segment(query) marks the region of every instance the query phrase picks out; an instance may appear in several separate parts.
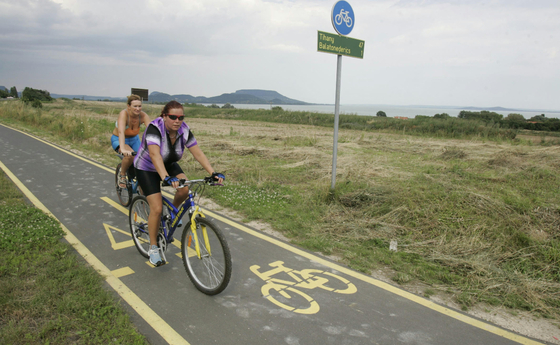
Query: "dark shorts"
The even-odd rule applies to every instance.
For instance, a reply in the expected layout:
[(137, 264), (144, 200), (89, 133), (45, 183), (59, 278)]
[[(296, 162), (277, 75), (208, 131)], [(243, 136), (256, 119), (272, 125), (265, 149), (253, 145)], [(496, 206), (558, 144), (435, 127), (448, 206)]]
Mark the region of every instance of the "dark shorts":
[[(161, 180), (159, 175), (157, 172), (153, 172), (141, 170), (136, 169), (137, 178), (139, 185), (142, 189), (143, 194), (146, 196), (157, 193), (161, 193)], [(176, 176), (180, 174), (184, 173), (178, 163), (175, 162), (165, 166), (169, 176)]]

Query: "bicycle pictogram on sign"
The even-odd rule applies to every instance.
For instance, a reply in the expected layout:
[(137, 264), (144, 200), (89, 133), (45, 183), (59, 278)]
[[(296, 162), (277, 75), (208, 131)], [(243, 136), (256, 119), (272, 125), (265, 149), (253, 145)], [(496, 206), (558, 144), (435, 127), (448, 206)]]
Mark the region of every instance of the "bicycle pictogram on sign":
[[(318, 288), (331, 292), (342, 294), (353, 294), (357, 292), (356, 286), (352, 283), (344, 278), (324, 270), (312, 269), (305, 269), (298, 271), (284, 266), (284, 261), (277, 261), (269, 264), (272, 269), (265, 272), (259, 272), (260, 266), (256, 265), (251, 266), (250, 270), (267, 283), (261, 287), (262, 295), (276, 305), (289, 311), (302, 314), (316, 314), (320, 309), (318, 302), (305, 293), (299, 290), (300, 288), (311, 290)], [(286, 280), (272, 277), (282, 273), (283, 273), (293, 280)]]
[(341, 35), (348, 35), (352, 30), (354, 26), (355, 22), (355, 18), (353, 10), (350, 4), (345, 1), (341, 0), (336, 2), (332, 9), (331, 18), (334, 29)]
[(343, 21), (344, 21), (347, 27), (352, 27), (353, 22), (351, 17), (347, 14), (349, 14), (349, 11), (344, 11), (343, 7), (340, 11), (340, 13), (335, 16), (335, 22), (337, 25), (341, 25)]

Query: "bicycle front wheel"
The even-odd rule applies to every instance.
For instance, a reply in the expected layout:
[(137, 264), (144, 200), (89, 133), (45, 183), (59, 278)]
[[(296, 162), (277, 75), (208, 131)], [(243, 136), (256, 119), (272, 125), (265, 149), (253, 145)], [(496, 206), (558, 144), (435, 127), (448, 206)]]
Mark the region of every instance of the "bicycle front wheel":
[(119, 201), (124, 207), (128, 207), (131, 201), (132, 197), (132, 187), (129, 179), (128, 181), (125, 188), (123, 188), (119, 186), (119, 176), (121, 172), (122, 163), (118, 163), (115, 173), (115, 185), (117, 196), (119, 200)]
[(342, 23), (342, 18), (341, 14), (337, 14), (335, 17), (335, 22), (338, 26), (339, 25)]
[(134, 242), (140, 254), (147, 258), (149, 257), (148, 252), (150, 243), (150, 239), (148, 229), (148, 219), (150, 212), (150, 208), (145, 196), (138, 196), (134, 198), (129, 210), (129, 222), (131, 234)]
[[(196, 223), (195, 234), (189, 222), (183, 231), (181, 243), (182, 259), (189, 278), (198, 290), (208, 295), (215, 295), (223, 291), (227, 286), (230, 280), (232, 271), (232, 265), (231, 256), (228, 245), (223, 234), (215, 224), (206, 218), (196, 217)], [(196, 239), (198, 239), (200, 254), (200, 258), (196, 251)]]

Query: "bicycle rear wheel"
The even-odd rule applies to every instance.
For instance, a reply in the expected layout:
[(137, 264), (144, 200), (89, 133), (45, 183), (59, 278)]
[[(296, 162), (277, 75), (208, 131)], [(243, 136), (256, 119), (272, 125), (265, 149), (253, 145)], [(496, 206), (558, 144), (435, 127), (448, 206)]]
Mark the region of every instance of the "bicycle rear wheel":
[(140, 254), (147, 258), (149, 257), (148, 254), (150, 243), (148, 228), (148, 219), (150, 212), (150, 208), (145, 196), (136, 196), (131, 203), (129, 210), (129, 222), (131, 234), (134, 242)]
[(128, 207), (130, 204), (133, 195), (132, 188), (130, 181), (130, 179), (127, 180), (127, 183), (125, 188), (120, 187), (119, 184), (119, 176), (121, 172), (121, 169), (122, 163), (118, 163), (115, 173), (115, 185), (117, 196), (119, 200), (119, 201), (124, 207)]
[[(185, 268), (190, 279), (198, 290), (208, 295), (215, 295), (223, 291), (227, 286), (230, 280), (232, 271), (232, 265), (231, 256), (228, 245), (223, 234), (215, 224), (206, 218), (196, 217), (196, 232), (199, 243), (200, 251), (200, 258), (198, 257), (195, 247), (195, 237), (190, 223), (186, 225), (182, 235), (181, 244), (182, 257)], [(204, 237), (204, 230), (207, 235), (207, 242)]]

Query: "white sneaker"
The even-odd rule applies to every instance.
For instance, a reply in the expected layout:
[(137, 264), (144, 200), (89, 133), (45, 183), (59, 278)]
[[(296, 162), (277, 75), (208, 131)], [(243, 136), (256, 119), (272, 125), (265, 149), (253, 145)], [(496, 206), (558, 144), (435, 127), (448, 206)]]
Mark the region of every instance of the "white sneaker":
[(148, 252), (149, 258), (150, 263), (157, 267), (163, 265), (164, 263), (160, 256), (159, 249), (157, 246), (158, 245), (152, 245), (149, 250)]

